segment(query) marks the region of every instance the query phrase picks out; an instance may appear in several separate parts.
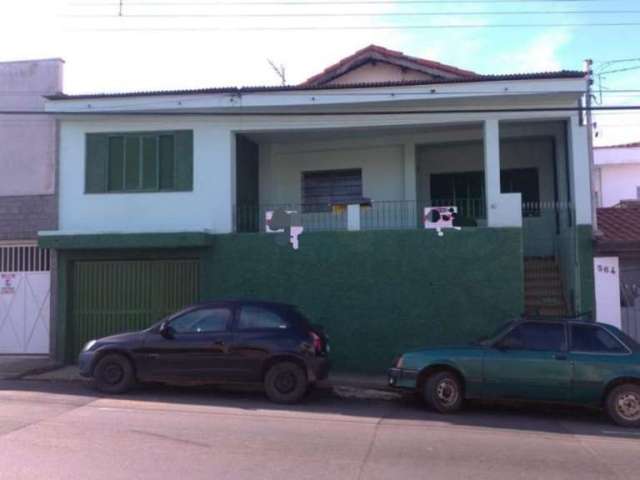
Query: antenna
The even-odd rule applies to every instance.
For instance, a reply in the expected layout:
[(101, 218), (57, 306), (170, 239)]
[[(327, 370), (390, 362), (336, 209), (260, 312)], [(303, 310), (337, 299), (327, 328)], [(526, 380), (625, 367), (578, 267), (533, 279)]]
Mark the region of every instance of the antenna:
[(282, 86), (286, 86), (286, 80), (285, 69), (284, 65), (276, 66), (274, 62), (270, 59), (267, 59), (267, 60), (269, 64), (278, 76), (280, 78)]

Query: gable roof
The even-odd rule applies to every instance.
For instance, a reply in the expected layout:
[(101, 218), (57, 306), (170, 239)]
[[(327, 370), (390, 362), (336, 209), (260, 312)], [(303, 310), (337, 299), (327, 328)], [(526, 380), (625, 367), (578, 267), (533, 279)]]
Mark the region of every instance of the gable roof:
[(399, 51), (390, 50), (373, 44), (362, 49), (332, 65), (300, 84), (302, 86), (317, 86), (324, 85), (368, 63), (381, 62), (393, 65), (402, 68), (416, 71), (428, 75), (433, 79), (467, 79), (476, 77), (477, 73), (433, 61), (406, 55)]

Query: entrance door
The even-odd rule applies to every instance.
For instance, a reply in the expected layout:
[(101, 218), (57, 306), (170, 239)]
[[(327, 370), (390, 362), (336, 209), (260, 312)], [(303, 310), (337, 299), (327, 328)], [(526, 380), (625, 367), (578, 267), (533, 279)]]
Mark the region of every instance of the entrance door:
[(525, 322), (517, 326), (491, 348), (486, 350), (483, 369), (485, 398), (518, 398), (534, 400), (563, 401), (568, 399), (570, 391), (572, 368), (567, 356), (567, 337), (565, 324), (561, 322)]
[(48, 354), (50, 342), (50, 288), (49, 251), (41, 249), (34, 245), (13, 245), (11, 246), (0, 246), (0, 354)]

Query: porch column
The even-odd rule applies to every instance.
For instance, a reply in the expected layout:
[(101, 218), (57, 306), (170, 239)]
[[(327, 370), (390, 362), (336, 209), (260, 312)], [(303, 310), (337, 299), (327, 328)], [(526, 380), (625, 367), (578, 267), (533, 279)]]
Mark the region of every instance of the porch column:
[(521, 193), (501, 194), (500, 173), (500, 148), (499, 123), (497, 119), (486, 119), (483, 127), (484, 145), (484, 172), (487, 227), (522, 227), (521, 203)]
[(569, 153), (572, 199), (574, 203), (576, 220), (576, 225), (591, 225), (592, 221), (592, 217), (591, 204), (592, 200), (590, 188), (591, 184), (588, 145), (588, 129), (584, 126), (580, 126), (579, 121), (577, 116), (573, 116), (569, 119), (568, 126), (568, 141)]
[(416, 164), (415, 151), (416, 147), (414, 142), (409, 142), (404, 144), (404, 200), (409, 201), (416, 201)]
[(497, 209), (500, 198), (500, 154), (499, 131), (499, 125), (497, 120), (493, 119), (489, 120), (485, 120), (483, 132), (484, 138), (484, 169), (486, 210), (487, 226), (491, 227), (496, 225), (496, 220)]

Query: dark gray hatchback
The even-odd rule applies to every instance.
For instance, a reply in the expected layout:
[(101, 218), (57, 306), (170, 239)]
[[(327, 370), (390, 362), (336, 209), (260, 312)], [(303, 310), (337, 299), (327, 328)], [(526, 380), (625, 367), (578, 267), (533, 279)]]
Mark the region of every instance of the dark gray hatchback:
[(143, 331), (120, 334), (89, 341), (78, 356), (81, 375), (93, 378), (98, 389), (107, 393), (119, 393), (127, 391), (136, 382), (161, 382), (177, 384), (237, 383), (246, 384), (262, 383), (268, 398), (279, 403), (293, 403), (299, 401), (313, 386), (316, 381), (327, 377), (329, 369), (329, 349), (328, 340), (321, 327), (313, 326), (295, 306), (279, 303), (259, 301), (227, 300), (197, 304), (184, 309)]

